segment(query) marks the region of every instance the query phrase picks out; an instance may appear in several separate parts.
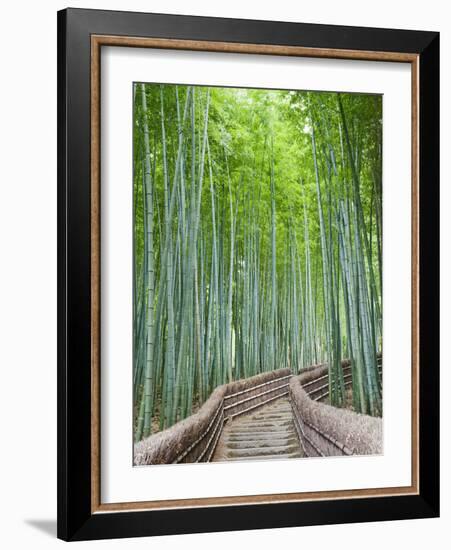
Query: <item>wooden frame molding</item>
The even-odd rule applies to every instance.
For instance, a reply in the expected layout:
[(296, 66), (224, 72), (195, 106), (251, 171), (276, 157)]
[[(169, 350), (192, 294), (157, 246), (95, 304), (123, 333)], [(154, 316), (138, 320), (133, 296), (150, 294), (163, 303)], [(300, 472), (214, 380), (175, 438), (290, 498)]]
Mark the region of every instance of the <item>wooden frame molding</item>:
[(259, 44), (205, 41), (137, 37), (131, 37), (107, 35), (91, 35), (91, 47), (93, 51), (102, 46), (113, 46), (197, 51), (228, 53), (239, 53), (267, 55), (325, 58), (338, 59), (368, 60), (388, 62), (415, 62), (418, 54), (396, 52), (370, 51), (346, 49), (316, 48)]
[[(93, 34), (91, 38), (91, 291), (91, 330), (92, 336), (91, 359), (91, 420), (91, 513), (100, 513), (148, 510), (165, 510), (173, 508), (197, 508), (219, 506), (318, 501), (408, 495), (418, 495), (420, 486), (419, 465), (419, 270), (419, 54), (409, 53), (336, 49), (221, 42), (101, 35)], [(149, 48), (288, 56), (322, 58), (366, 60), (386, 62), (410, 63), (412, 76), (412, 255), (412, 444), (412, 476), (411, 485), (407, 487), (390, 487), (386, 488), (275, 494), (149, 501), (139, 502), (101, 503), (100, 492), (100, 276), (100, 202), (101, 198), (100, 169), (100, 106), (101, 46)]]

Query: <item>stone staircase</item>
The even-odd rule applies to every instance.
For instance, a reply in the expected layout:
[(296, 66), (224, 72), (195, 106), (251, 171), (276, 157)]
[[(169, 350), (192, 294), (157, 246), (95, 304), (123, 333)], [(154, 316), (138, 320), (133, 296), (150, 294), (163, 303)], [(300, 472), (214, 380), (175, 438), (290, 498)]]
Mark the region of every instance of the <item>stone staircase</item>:
[(250, 460), (299, 458), (303, 456), (296, 434), (290, 403), (288, 397), (282, 397), (271, 403), (258, 409), (253, 413), (247, 414), (228, 421), (225, 425), (212, 458), (212, 461), (237, 461)]

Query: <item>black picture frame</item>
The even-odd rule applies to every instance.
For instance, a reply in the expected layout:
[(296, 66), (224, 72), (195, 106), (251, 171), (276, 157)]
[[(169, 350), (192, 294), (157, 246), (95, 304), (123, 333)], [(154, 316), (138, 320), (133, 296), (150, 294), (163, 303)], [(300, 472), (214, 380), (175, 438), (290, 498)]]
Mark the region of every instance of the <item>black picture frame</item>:
[[(439, 33), (428, 32), (154, 14), (77, 9), (58, 11), (58, 537), (65, 540), (79, 540), (206, 532), (435, 517), (439, 515)], [(419, 493), (408, 495), (211, 507), (126, 511), (92, 513), (92, 478), (91, 403), (91, 200), (91, 35), (103, 35), (304, 47), (346, 51), (393, 52), (418, 55), (419, 71), (418, 91), (419, 231), (419, 387)]]

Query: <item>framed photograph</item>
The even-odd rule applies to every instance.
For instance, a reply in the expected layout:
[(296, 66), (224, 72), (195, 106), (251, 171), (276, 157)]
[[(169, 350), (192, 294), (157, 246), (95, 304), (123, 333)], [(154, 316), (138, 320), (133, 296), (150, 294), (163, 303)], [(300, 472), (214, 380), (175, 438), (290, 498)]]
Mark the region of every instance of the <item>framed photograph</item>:
[(58, 12), (58, 308), (58, 537), (76, 540), (431, 517), (439, 515), (439, 297), (438, 293), (439, 111), (439, 34), (429, 32), (72, 9)]

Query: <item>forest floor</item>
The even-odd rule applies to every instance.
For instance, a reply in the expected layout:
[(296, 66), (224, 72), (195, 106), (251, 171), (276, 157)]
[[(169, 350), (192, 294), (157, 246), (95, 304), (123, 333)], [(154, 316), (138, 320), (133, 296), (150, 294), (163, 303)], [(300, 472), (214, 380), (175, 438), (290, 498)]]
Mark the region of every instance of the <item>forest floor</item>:
[[(345, 391), (345, 402), (342, 408), (355, 412), (355, 409), (353, 403), (353, 398), (352, 387), (348, 387)], [(328, 404), (330, 405), (329, 398), (328, 396), (321, 399), (322, 404), (323, 403)]]
[[(154, 415), (152, 419), (152, 434), (162, 431), (160, 428), (160, 416), (161, 402), (158, 402), (155, 407), (155, 411)], [(198, 412), (202, 405), (202, 403), (197, 399), (192, 402), (191, 413), (187, 416), (190, 416)]]

